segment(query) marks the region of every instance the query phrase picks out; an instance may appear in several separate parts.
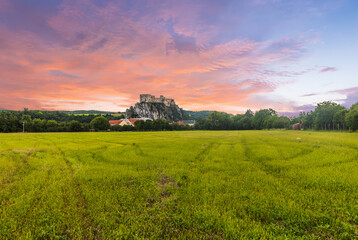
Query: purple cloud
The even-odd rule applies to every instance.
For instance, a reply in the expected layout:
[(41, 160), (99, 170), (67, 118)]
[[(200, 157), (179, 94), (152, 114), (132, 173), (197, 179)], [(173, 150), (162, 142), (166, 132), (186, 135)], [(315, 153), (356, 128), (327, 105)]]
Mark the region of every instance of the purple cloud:
[(316, 93), (309, 93), (311, 94), (307, 94), (300, 96), (302, 97), (306, 97), (315, 96), (319, 95)]
[(78, 79), (80, 77), (66, 73), (60, 70), (50, 70), (46, 72), (48, 72), (48, 74), (50, 74), (52, 76), (58, 77), (62, 77), (74, 79)]
[(334, 91), (331, 92), (333, 93), (337, 93), (341, 94), (346, 95), (346, 99), (341, 99), (339, 100), (345, 102), (342, 105), (347, 108), (349, 108), (354, 104), (358, 102), (358, 87), (354, 87), (354, 88), (343, 89)]
[(337, 68), (333, 67), (326, 67), (324, 68), (319, 71), (320, 73), (333, 72), (337, 71)]
[(306, 104), (308, 105), (294, 106), (292, 107), (294, 111), (303, 112), (308, 112), (313, 111), (315, 110), (315, 106), (311, 104)]

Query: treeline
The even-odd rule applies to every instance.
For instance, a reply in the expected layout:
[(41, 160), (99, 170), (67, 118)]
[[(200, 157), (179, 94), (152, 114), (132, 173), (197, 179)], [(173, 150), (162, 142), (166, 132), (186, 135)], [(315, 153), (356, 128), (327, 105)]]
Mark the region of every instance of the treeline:
[(204, 119), (198, 119), (195, 125), (195, 129), (206, 130), (251, 130), (256, 129), (256, 130), (277, 128), (284, 128), (288, 129), (291, 125), (291, 120), (287, 117), (283, 116), (279, 116), (275, 110), (271, 109), (263, 109), (253, 113), (251, 110), (247, 110), (245, 114), (238, 114), (233, 116), (229, 114), (220, 112), (214, 112), (210, 113), (208, 117)]
[(114, 120), (124, 118), (121, 114), (114, 116), (111, 114), (100, 115), (88, 114), (76, 115), (58, 111), (30, 111), (26, 109), (23, 111), (0, 111), (0, 132), (21, 132), (24, 128), (26, 132), (72, 132), (89, 131), (93, 130), (98, 131), (153, 131), (190, 130), (194, 129), (201, 130), (245, 130), (278, 129), (291, 129), (292, 125), (303, 121), (304, 129), (325, 130), (345, 130), (356, 131), (358, 128), (358, 102), (349, 109), (335, 103), (327, 101), (320, 103), (316, 106), (315, 110), (307, 113), (301, 113), (298, 117), (291, 119), (284, 116), (279, 116), (275, 110), (271, 109), (262, 109), (254, 113), (249, 109), (243, 114), (233, 115), (221, 112), (210, 112), (208, 116), (197, 120), (194, 127), (187, 125), (180, 125), (176, 123), (171, 123), (165, 120), (159, 119), (152, 121), (136, 121), (134, 126), (110, 126), (108, 120)]
[(162, 119), (158, 119), (154, 120), (146, 120), (148, 121), (139, 120), (134, 123), (134, 126), (126, 125), (122, 126), (118, 125), (114, 125), (110, 127), (111, 132), (112, 131), (171, 131), (188, 130), (192, 130), (195, 128), (188, 125), (180, 125), (176, 123), (172, 123), (166, 120)]
[(149, 121), (151, 120), (144, 121), (140, 120), (135, 122), (134, 125), (136, 126), (132, 129), (134, 130), (141, 131), (171, 131), (176, 130), (174, 131), (183, 130), (193, 130), (194, 128), (188, 125), (180, 125), (176, 123), (170, 123), (169, 121), (161, 119), (155, 119), (157, 120)]
[(83, 123), (90, 123), (95, 117), (102, 116), (106, 117), (109, 120), (116, 120), (124, 118), (124, 114), (118, 114), (114, 115), (110, 113), (103, 113), (99, 112), (95, 114), (96, 111), (72, 111), (74, 112), (66, 111), (49, 111), (29, 110), (26, 108), (22, 111), (12, 111), (10, 110), (0, 111), (0, 117), (11, 119), (9, 118), (16, 118), (21, 120), (24, 115), (30, 116), (33, 120), (37, 119), (44, 120), (54, 120), (60, 123), (63, 122), (69, 122), (73, 120)]
[(315, 109), (316, 110), (306, 113), (301, 113), (299, 117), (293, 119), (293, 123), (297, 123), (303, 120), (304, 124), (304, 128), (308, 129), (321, 130), (345, 130), (356, 131), (358, 128), (358, 103), (354, 104), (350, 109), (346, 109), (346, 108), (334, 102), (327, 101), (318, 104)]
[(67, 132), (90, 131), (91, 128), (90, 123), (97, 117), (102, 116), (107, 120), (116, 120), (124, 118), (124, 114), (119, 114), (115, 116), (111, 114), (73, 114), (62, 111), (44, 111), (32, 110), (24, 109), (24, 111), (0, 111), (0, 132), (22, 132), (24, 128), (26, 132)]
[(23, 132), (21, 131), (30, 132), (77, 132), (100, 131), (161, 131), (184, 130), (190, 130), (194, 128), (187, 125), (179, 125), (176, 123), (171, 123), (167, 120), (159, 119), (151, 121), (144, 121), (140, 120), (135, 122), (135, 126), (126, 125), (122, 126), (116, 125), (110, 126), (108, 116), (104, 115), (98, 116), (94, 116), (90, 122), (81, 122), (76, 120), (72, 120), (67, 122), (58, 122), (55, 120), (49, 120), (37, 118), (32, 119), (31, 115), (24, 114), (19, 116), (22, 118), (18, 118), (15, 114), (5, 114), (5, 112), (0, 112), (0, 132)]
[(207, 118), (199, 119), (195, 125), (195, 129), (210, 130), (250, 130), (273, 129), (282, 128), (291, 129), (292, 124), (303, 122), (304, 129), (325, 130), (345, 130), (356, 131), (358, 128), (358, 103), (354, 104), (349, 110), (342, 106), (333, 102), (327, 101), (318, 104), (315, 109), (315, 110), (308, 113), (301, 113), (298, 117), (291, 119), (284, 116), (279, 116), (275, 110), (271, 109), (263, 109), (254, 113), (250, 110), (247, 110), (246, 113), (233, 116), (225, 113), (217, 112), (210, 113)]

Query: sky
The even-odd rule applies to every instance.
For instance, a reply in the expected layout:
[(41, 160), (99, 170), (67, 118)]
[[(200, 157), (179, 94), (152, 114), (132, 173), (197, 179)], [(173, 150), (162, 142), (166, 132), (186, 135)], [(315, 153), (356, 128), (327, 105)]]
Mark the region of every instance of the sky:
[(295, 112), (312, 110), (317, 103), (324, 101), (334, 101), (348, 108), (358, 101), (358, 68), (357, 64), (358, 48), (358, 1), (354, 0), (183, 0), (51, 0), (0, 0), (0, 109), (20, 110), (24, 108), (46, 110), (87, 110), (122, 111), (139, 101), (139, 94), (163, 95), (174, 99), (181, 108), (192, 110), (215, 110), (235, 113), (266, 108), (272, 108), (279, 112)]

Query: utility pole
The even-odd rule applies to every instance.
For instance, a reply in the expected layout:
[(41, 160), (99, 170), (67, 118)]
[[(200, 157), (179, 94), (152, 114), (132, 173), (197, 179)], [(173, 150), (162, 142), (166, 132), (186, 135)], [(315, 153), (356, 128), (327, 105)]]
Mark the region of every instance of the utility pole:
[(25, 131), (25, 121), (23, 121), (23, 134)]

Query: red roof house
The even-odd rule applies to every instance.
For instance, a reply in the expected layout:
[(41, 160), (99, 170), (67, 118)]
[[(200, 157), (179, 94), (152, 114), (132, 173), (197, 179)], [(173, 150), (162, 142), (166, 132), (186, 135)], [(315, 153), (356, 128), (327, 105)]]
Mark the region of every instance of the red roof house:
[(111, 126), (116, 125), (120, 125), (123, 120), (110, 120), (109, 122)]

